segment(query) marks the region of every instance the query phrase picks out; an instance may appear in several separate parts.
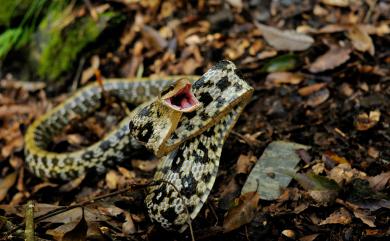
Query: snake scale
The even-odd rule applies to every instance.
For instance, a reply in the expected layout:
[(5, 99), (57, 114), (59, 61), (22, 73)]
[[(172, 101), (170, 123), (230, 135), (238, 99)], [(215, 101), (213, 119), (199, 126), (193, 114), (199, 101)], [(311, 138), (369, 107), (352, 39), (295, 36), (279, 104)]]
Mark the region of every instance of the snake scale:
[[(174, 76), (160, 79), (137, 79), (132, 81), (117, 79), (104, 81), (102, 89), (97, 83), (84, 87), (63, 103), (36, 120), (28, 129), (25, 138), (25, 148), (26, 162), (29, 170), (39, 177), (46, 178), (68, 180), (75, 178), (92, 169), (102, 172), (111, 164), (123, 160), (131, 148), (139, 148), (140, 142), (161, 158), (154, 177), (158, 184), (149, 188), (145, 201), (150, 218), (166, 229), (184, 231), (189, 219), (194, 219), (201, 209), (209, 194), (216, 178), (223, 144), (251, 96), (254, 89), (237, 75), (237, 68), (232, 62), (225, 60), (218, 63), (197, 80), (190, 76), (184, 77), (192, 81), (182, 80), (171, 82), (179, 77)], [(75, 116), (86, 117), (98, 109), (102, 105), (103, 89), (110, 95), (114, 96), (125, 102), (138, 106), (126, 117), (116, 127), (101, 140), (86, 148), (74, 152), (56, 153), (47, 150), (49, 141), (65, 127)]]

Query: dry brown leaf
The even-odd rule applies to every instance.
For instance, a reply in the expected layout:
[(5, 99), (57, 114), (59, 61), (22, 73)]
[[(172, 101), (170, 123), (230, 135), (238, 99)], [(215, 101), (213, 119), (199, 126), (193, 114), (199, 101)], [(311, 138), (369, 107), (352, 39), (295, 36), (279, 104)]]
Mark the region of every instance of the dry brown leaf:
[(243, 9), (243, 4), (242, 0), (227, 0), (228, 3), (239, 11), (241, 11), (242, 7)]
[(298, 90), (298, 93), (302, 96), (307, 96), (327, 86), (327, 83), (315, 83), (317, 84), (312, 84), (308, 86), (303, 87)]
[(375, 216), (371, 216), (369, 212), (364, 210), (359, 209), (355, 209), (353, 212), (355, 216), (355, 217), (359, 218), (362, 222), (366, 224), (370, 227), (376, 227), (375, 222)]
[(324, 89), (320, 89), (322, 90), (317, 91), (310, 95), (306, 102), (307, 105), (310, 106), (314, 107), (319, 105), (323, 103), (329, 98), (330, 94), (329, 90), (326, 88)]
[(256, 156), (252, 155), (240, 155), (237, 162), (236, 169), (236, 173), (239, 174), (241, 173), (248, 174), (254, 164), (257, 160)]
[(116, 171), (112, 170), (110, 170), (106, 175), (106, 181), (108, 188), (112, 190), (117, 189), (120, 177)]
[(341, 7), (345, 7), (349, 6), (349, 5), (351, 1), (352, 0), (321, 0), (322, 3), (323, 1), (323, 3), (328, 5)]
[(122, 225), (122, 231), (124, 235), (129, 235), (134, 234), (137, 230), (135, 226), (134, 222), (130, 213), (126, 212), (125, 213), (125, 220), (126, 220)]
[(98, 55), (93, 55), (91, 58), (91, 66), (86, 69), (82, 72), (82, 74), (80, 82), (82, 84), (84, 84), (95, 75), (96, 72), (99, 68), (100, 63), (100, 59)]
[(109, 216), (115, 217), (123, 213), (124, 211), (124, 210), (113, 205), (108, 205), (103, 207), (99, 206), (97, 207), (100, 213), (104, 215)]
[(160, 33), (153, 28), (145, 25), (145, 26), (142, 27), (142, 34), (143, 38), (148, 45), (148, 47), (157, 51), (161, 51), (167, 47), (168, 46), (168, 42), (160, 35)]
[(195, 70), (196, 69), (202, 65), (202, 64), (203, 63), (199, 62), (193, 58), (189, 58), (181, 62), (180, 68), (182, 73), (187, 75), (192, 74), (194, 74)]
[(152, 171), (156, 168), (159, 163), (159, 159), (156, 158), (152, 160), (141, 160), (135, 159), (131, 160), (132, 167), (139, 169), (139, 170), (148, 172)]
[(368, 178), (369, 183), (371, 188), (376, 191), (380, 191), (384, 189), (390, 182), (390, 171), (386, 172), (384, 172), (378, 175), (371, 177)]
[(251, 45), (249, 48), (249, 54), (253, 56), (255, 56), (258, 52), (264, 48), (264, 46), (263, 42), (259, 40), (255, 40)]
[(357, 178), (364, 179), (367, 177), (365, 173), (358, 170), (354, 168), (351, 168), (350, 164), (346, 163), (342, 163), (335, 167), (329, 172), (328, 177), (338, 183), (343, 185), (347, 183), (350, 183), (352, 180)]
[(5, 177), (1, 179), (0, 180), (0, 201), (4, 200), (4, 199), (7, 195), (8, 191), (15, 183), (17, 179), (17, 172), (12, 172), (14, 173), (9, 174)]
[(325, 54), (317, 58), (309, 67), (309, 71), (313, 73), (316, 73), (332, 69), (339, 66), (347, 61), (350, 57), (351, 49), (348, 47), (331, 47)]
[(33, 187), (31, 193), (33, 194), (44, 188), (49, 187), (58, 187), (58, 184), (56, 184), (48, 182), (44, 182), (39, 184), (38, 184)]
[(343, 157), (336, 154), (335, 152), (331, 151), (327, 150), (329, 151), (325, 151), (322, 156), (322, 160), (325, 162), (332, 162), (332, 164), (348, 164), (349, 166), (350, 162), (348, 160)]
[(351, 27), (348, 32), (348, 36), (352, 42), (352, 44), (356, 50), (363, 52), (368, 52), (372, 55), (376, 54), (375, 53), (375, 48), (373, 42), (371, 38), (368, 34), (361, 26), (357, 25)]
[(251, 192), (241, 195), (238, 199), (238, 205), (230, 209), (224, 220), (223, 226), (225, 234), (226, 233), (236, 229), (245, 224), (251, 222), (255, 214), (258, 209), (258, 203), (260, 198), (257, 192)]
[(340, 208), (340, 209), (334, 212), (328, 217), (324, 220), (319, 223), (319, 225), (334, 224), (340, 224), (344, 225), (348, 224), (352, 222), (352, 215), (344, 208)]
[(61, 239), (61, 241), (82, 241), (86, 240), (88, 228), (88, 226), (87, 222), (84, 217), (84, 211), (82, 211), (82, 215), (80, 219), (74, 227), (70, 230), (64, 233), (64, 234)]
[(310, 36), (290, 30), (285, 30), (285, 31), (272, 27), (258, 23), (255, 23), (258, 28), (262, 31), (264, 37), (268, 44), (272, 46), (277, 50), (298, 51), (302, 51), (307, 49), (311, 47), (315, 40)]
[(379, 122), (381, 114), (379, 110), (374, 110), (376, 111), (370, 111), (368, 115), (367, 113), (362, 113), (357, 116), (355, 122), (354, 121), (355, 128), (359, 131), (365, 131), (370, 129), (376, 125)]
[(12, 154), (14, 150), (18, 150), (22, 148), (24, 144), (24, 140), (22, 136), (19, 137), (14, 139), (7, 143), (2, 149), (1, 154), (3, 157), (7, 157), (11, 155)]
[(69, 192), (79, 187), (82, 182), (85, 178), (86, 175), (84, 174), (74, 179), (63, 185), (59, 188), (59, 191), (64, 192)]
[(265, 81), (265, 85), (267, 88), (271, 88), (280, 86), (284, 84), (289, 84), (296, 85), (300, 83), (301, 83), (304, 78), (302, 75), (294, 73), (286, 72), (275, 72), (268, 74)]
[(294, 240), (296, 236), (295, 232), (293, 230), (289, 229), (286, 229), (281, 232), (282, 234), (282, 235), (286, 236), (286, 237)]
[(301, 241), (313, 241), (320, 235), (318, 234), (309, 234), (311, 235), (307, 235), (299, 238), (298, 240)]
[(342, 24), (329, 24), (325, 26), (318, 30), (318, 33), (333, 33), (346, 31), (348, 29), (348, 25)]

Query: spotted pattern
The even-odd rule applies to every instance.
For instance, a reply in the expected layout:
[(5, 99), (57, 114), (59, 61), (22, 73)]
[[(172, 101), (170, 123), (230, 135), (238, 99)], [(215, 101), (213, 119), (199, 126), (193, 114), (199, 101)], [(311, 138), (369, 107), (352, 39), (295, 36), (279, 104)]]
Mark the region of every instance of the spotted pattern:
[(80, 90), (66, 101), (35, 121), (28, 129), (25, 138), (25, 150), (27, 167), (38, 177), (69, 180), (79, 176), (92, 169), (103, 173), (109, 164), (122, 160), (131, 148), (139, 148), (139, 143), (143, 144), (153, 151), (157, 156), (162, 156), (161, 161), (157, 169), (154, 180), (159, 181), (159, 185), (150, 187), (145, 201), (150, 218), (165, 228), (182, 231), (186, 229), (188, 221), (195, 218), (201, 209), (211, 190), (216, 178), (223, 144), (251, 96), (253, 89), (237, 75), (237, 70), (234, 64), (229, 61), (221, 61), (192, 84), (192, 91), (202, 104), (198, 109), (190, 113), (180, 113), (162, 105), (155, 96), (174, 79), (184, 78), (195, 79), (190, 76), (173, 76), (165, 79), (153, 80), (148, 78), (128, 81), (118, 79), (104, 81), (104, 90), (126, 102), (133, 105), (138, 105), (132, 113), (121, 121), (117, 127), (98, 142), (82, 150), (66, 153), (55, 153), (47, 150), (49, 141), (65, 127), (74, 117), (86, 117), (99, 108), (102, 102), (102, 89), (96, 84), (87, 86)]
[(248, 84), (236, 75), (235, 65), (228, 61), (222, 61), (206, 73), (198, 80), (193, 83), (192, 88), (193, 93), (201, 103), (201, 107), (190, 113), (182, 113), (174, 112), (160, 103), (158, 98), (148, 103), (141, 109), (135, 112), (130, 124), (130, 133), (158, 156), (163, 156), (153, 180), (160, 180), (159, 185), (150, 187), (145, 202), (148, 208), (149, 216), (164, 228), (182, 231), (186, 229), (188, 220), (195, 218), (201, 209), (209, 194), (216, 178), (223, 144), (250, 97), (253, 90)]
[[(139, 148), (140, 144), (129, 135), (129, 129), (128, 124), (131, 117), (125, 117), (114, 130), (109, 133), (100, 141), (84, 149), (75, 152), (59, 153), (52, 152), (47, 150), (49, 141), (57, 134), (61, 132), (71, 119), (78, 117), (86, 117), (98, 109), (102, 103), (102, 90), (96, 83), (82, 88), (66, 101), (36, 120), (28, 129), (25, 138), (25, 150), (27, 167), (37, 176), (43, 178), (69, 180), (73, 179), (92, 169), (98, 172), (104, 172), (109, 165), (107, 164), (121, 161), (124, 157), (124, 153), (129, 153), (131, 148)], [(148, 101), (155, 96), (151, 91), (161, 90), (166, 85), (178, 77), (168, 77), (170, 78), (156, 80), (146, 79), (129, 80), (117, 79), (109, 80), (104, 82), (104, 90), (108, 92), (111, 96), (115, 96), (125, 102), (137, 105)]]

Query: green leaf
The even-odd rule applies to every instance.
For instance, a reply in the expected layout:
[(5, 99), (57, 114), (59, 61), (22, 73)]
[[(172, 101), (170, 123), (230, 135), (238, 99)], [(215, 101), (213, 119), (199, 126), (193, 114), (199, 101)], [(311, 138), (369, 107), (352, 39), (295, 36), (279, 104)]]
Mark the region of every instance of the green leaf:
[(275, 58), (274, 58), (268, 62), (262, 67), (261, 72), (281, 72), (290, 70), (296, 68), (298, 63), (297, 56), (293, 54), (287, 54), (285, 55), (279, 56)]

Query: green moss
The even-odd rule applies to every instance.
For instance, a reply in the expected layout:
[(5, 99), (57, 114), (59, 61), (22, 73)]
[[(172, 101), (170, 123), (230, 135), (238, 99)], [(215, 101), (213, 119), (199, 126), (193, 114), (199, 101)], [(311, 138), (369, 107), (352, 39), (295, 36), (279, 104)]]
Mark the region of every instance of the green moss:
[(0, 9), (0, 25), (9, 26), (10, 23), (13, 17), (23, 14), (23, 12), (27, 9), (31, 2), (31, 0), (1, 0)]
[(74, 64), (77, 59), (78, 55), (86, 45), (96, 40), (96, 39), (105, 28), (109, 20), (118, 15), (110, 11), (99, 16), (99, 20), (95, 22), (89, 15), (76, 20), (69, 26), (63, 28), (59, 25), (51, 24), (53, 19), (60, 20), (55, 22), (60, 23), (66, 18), (70, 18), (70, 14), (60, 14), (56, 13), (42, 21), (40, 25), (40, 29), (46, 29), (47, 36), (43, 38), (48, 39), (47, 43), (42, 45), (42, 53), (39, 64), (38, 74), (48, 80), (53, 80), (59, 77), (64, 72), (70, 69)]

